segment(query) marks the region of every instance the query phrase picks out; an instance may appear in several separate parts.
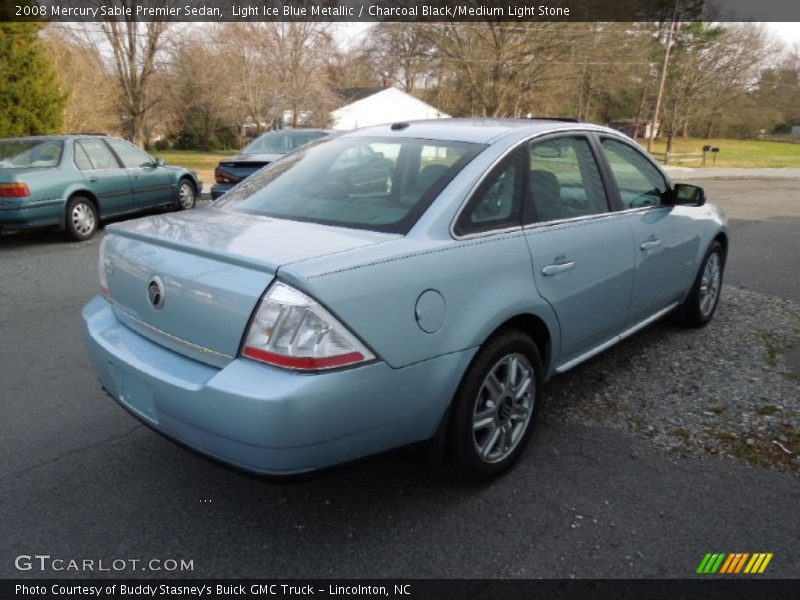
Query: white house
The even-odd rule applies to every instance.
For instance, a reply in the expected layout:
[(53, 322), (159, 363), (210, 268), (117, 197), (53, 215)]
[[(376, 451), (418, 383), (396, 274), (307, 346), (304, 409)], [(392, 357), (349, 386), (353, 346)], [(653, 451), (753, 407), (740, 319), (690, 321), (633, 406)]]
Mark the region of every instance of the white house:
[(402, 121), (428, 119), (451, 118), (449, 115), (401, 90), (394, 87), (390, 87), (379, 90), (360, 90), (352, 95), (358, 99), (332, 112), (333, 130), (349, 130), (369, 126)]

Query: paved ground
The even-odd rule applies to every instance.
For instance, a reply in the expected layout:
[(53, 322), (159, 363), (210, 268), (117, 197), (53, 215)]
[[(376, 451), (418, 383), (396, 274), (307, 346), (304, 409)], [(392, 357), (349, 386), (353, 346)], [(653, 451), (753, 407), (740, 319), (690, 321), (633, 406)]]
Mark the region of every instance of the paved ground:
[[(141, 426), (101, 392), (87, 364), (80, 336), (80, 307), (96, 292), (96, 244), (64, 243), (44, 234), (0, 238), (0, 484), (0, 511), (4, 514), (0, 539), (0, 577), (42, 574), (16, 572), (12, 561), (19, 554), (44, 554), (67, 559), (194, 559), (194, 576), (234, 576), (611, 577), (683, 577), (692, 573), (706, 551), (764, 551), (776, 553), (769, 570), (773, 576), (800, 577), (800, 483), (796, 477), (717, 459), (676, 459), (659, 453), (647, 443), (613, 430), (545, 420), (520, 464), (509, 475), (487, 487), (470, 487), (397, 454), (375, 458), (305, 481), (277, 483), (242, 476), (178, 448)], [(709, 192), (730, 210), (735, 232), (728, 282), (798, 300), (797, 228), (800, 208), (796, 181), (709, 182)], [(148, 571), (125, 574), (152, 576)]]
[(698, 180), (706, 189), (710, 200), (726, 208), (732, 231), (731, 251), (726, 279), (728, 283), (792, 300), (800, 304), (800, 210), (800, 178), (792, 180), (774, 179), (733, 180)]
[(698, 168), (675, 166), (666, 166), (666, 170), (674, 181), (700, 179), (704, 180), (719, 179), (733, 180), (750, 179), (795, 179), (800, 178), (800, 168), (736, 168), (714, 167)]

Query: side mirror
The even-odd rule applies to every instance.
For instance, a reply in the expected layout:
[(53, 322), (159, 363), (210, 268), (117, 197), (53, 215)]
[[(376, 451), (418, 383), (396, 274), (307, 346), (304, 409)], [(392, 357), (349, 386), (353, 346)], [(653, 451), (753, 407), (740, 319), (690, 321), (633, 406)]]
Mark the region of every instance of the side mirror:
[(154, 163), (155, 167), (162, 167), (166, 164), (164, 159), (160, 157), (157, 158), (156, 157)]
[(673, 204), (679, 205), (698, 206), (704, 205), (706, 201), (705, 191), (702, 187), (689, 184), (676, 183), (672, 191), (672, 198)]

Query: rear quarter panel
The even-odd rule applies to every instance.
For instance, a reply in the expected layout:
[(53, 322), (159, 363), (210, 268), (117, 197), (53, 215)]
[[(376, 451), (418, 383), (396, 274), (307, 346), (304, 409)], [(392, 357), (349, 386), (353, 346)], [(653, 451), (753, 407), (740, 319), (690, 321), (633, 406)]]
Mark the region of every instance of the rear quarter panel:
[[(531, 273), (530, 257), (522, 232), (515, 232), (469, 240), (415, 241), (405, 238), (370, 248), (368, 259), (361, 253), (359, 262), (326, 270), (323, 264), (306, 263), (281, 268), (277, 276), (309, 293), (329, 308), (391, 366), (397, 368), (445, 354), (479, 346), (505, 321), (521, 314), (535, 314), (544, 320), (551, 332), (554, 345), (558, 342), (555, 316), (536, 291)], [(422, 331), (414, 314), (418, 299), (425, 290), (436, 290), (443, 296), (446, 307), (443, 325), (433, 333)]]
[[(82, 175), (69, 167), (62, 166), (50, 169), (31, 170), (4, 178), (13, 181), (25, 182), (29, 187), (31, 192), (30, 197), (22, 199), (13, 199), (3, 202), (3, 206), (9, 209), (3, 212), (10, 216), (10, 207), (17, 206), (24, 210), (15, 212), (15, 220), (19, 220), (23, 224), (28, 221), (38, 226), (49, 225), (58, 225), (63, 227), (66, 201), (74, 193), (86, 190)], [(0, 213), (1, 220), (4, 213)]]

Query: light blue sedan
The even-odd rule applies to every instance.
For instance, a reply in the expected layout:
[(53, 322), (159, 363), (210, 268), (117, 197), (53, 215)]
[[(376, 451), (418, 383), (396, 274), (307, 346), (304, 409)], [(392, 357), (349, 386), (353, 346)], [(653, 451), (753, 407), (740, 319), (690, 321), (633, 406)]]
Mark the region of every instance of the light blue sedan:
[(83, 309), (89, 353), (103, 387), (120, 404), (153, 429), (197, 451), (244, 469), (269, 475), (305, 472), (422, 441), (467, 479), (486, 481), (517, 461), (531, 435), (545, 382), (672, 312), (690, 326), (703, 326), (713, 317), (719, 298), (729, 234), (722, 211), (706, 202), (702, 188), (672, 183), (634, 141), (605, 127), (549, 120), (451, 120), (378, 126), (314, 142), (249, 177), (208, 208), (111, 225), (100, 249), (100, 294)]

